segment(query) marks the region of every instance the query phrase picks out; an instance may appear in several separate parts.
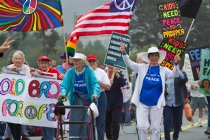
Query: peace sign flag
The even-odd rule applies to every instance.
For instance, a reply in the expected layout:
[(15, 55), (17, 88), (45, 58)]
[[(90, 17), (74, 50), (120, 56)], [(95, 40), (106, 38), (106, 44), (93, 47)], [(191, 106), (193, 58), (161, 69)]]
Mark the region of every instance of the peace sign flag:
[(60, 0), (0, 0), (0, 30), (7, 31), (29, 31), (44, 30), (58, 27), (63, 26), (63, 22), (62, 11)]

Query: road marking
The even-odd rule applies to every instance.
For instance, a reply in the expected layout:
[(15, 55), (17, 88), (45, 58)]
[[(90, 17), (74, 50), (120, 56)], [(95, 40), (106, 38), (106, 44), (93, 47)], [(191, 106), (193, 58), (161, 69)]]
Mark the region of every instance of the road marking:
[[(193, 127), (191, 124), (184, 126), (182, 126), (182, 131), (186, 130), (191, 128), (198, 127), (198, 123), (194, 123)], [(205, 120), (201, 122), (203, 126), (204, 125), (208, 123), (208, 122), (209, 121)], [(161, 138), (164, 138), (164, 132), (161, 133)], [(171, 136), (174, 132), (170, 132)], [(150, 139), (150, 137), (147, 138)]]
[[(193, 127), (191, 124), (184, 126), (182, 126), (182, 131), (186, 130), (191, 128), (198, 127), (198, 123), (194, 123)], [(205, 120), (201, 122), (203, 126), (204, 125), (208, 123), (208, 122), (209, 121)], [(161, 134), (161, 138), (165, 137), (164, 136), (164, 132), (162, 133)], [(169, 133), (171, 134), (175, 133), (173, 132)]]

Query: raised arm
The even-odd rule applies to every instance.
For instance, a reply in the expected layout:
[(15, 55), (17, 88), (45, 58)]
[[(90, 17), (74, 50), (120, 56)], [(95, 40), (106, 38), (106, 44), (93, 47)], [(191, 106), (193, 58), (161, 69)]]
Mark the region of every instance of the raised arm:
[(180, 58), (177, 54), (174, 58), (174, 67), (172, 71), (167, 68), (166, 69), (166, 74), (165, 72), (166, 76), (166, 79), (180, 77), (181, 76), (182, 77), (183, 76), (181, 72), (180, 74), (180, 69), (178, 63), (180, 60)]
[(126, 54), (125, 47), (125, 45), (126, 44), (122, 43), (120, 48), (121, 54), (122, 52), (122, 57), (126, 65), (127, 66), (135, 72), (136, 72), (137, 74), (139, 67), (140, 64), (138, 64), (130, 60), (129, 56)]

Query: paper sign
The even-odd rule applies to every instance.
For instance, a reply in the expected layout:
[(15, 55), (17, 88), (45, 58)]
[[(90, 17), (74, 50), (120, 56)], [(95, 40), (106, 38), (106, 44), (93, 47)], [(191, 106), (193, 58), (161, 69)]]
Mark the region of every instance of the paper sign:
[(130, 36), (124, 35), (117, 33), (113, 32), (111, 38), (109, 46), (105, 59), (104, 64), (107, 65), (120, 68), (121, 69), (126, 69), (126, 66), (123, 60), (121, 52), (119, 50), (121, 43), (124, 42), (125, 44), (127, 54), (129, 54), (129, 50), (130, 42), (131, 39)]
[(166, 53), (166, 58), (162, 61), (160, 65), (163, 66), (164, 66), (172, 70), (173, 70), (174, 64), (173, 66), (174, 57), (175, 55), (179, 55), (181, 57), (182, 54), (184, 54), (186, 48), (186, 44), (180, 41), (173, 38), (165, 38), (162, 42), (160, 46), (160, 50), (166, 51), (167, 55)]
[[(2, 74), (0, 78), (0, 121), (8, 122), (27, 125), (38, 126), (57, 128), (57, 124), (56, 119), (54, 113), (55, 105), (57, 102), (57, 98), (60, 94), (60, 81), (52, 79), (36, 78), (32, 78), (20, 75), (8, 74)], [(70, 111), (66, 112), (66, 118), (69, 112)]]
[(188, 52), (189, 56), (192, 69), (193, 75), (195, 81), (198, 80), (199, 80), (200, 68), (201, 52), (202, 49), (210, 50), (210, 47), (203, 47), (201, 48), (194, 48), (189, 50)]
[(204, 50), (204, 48), (201, 52), (202, 56), (201, 54), (200, 70), (200, 79), (201, 85), (199, 90), (201, 94), (202, 93), (208, 96), (210, 96), (210, 50)]
[(167, 3), (166, 3), (158, 5), (159, 15), (162, 28), (163, 39), (164, 38), (168, 38), (180, 36), (183, 36), (184, 34), (185, 33), (183, 28), (182, 27), (182, 22), (179, 7), (177, 2), (169, 2)]

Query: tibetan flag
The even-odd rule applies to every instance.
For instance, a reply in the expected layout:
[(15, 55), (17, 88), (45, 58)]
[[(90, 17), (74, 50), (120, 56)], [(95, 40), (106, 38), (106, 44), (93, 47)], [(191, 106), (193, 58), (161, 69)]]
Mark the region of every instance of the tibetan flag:
[(29, 31), (44, 30), (58, 27), (63, 26), (63, 21), (62, 10), (60, 0), (1, 0), (0, 3), (0, 30), (7, 31)]
[(196, 18), (196, 16), (200, 7), (200, 6), (202, 2), (202, 0), (178, 0), (180, 8), (181, 16), (184, 17), (192, 18)]
[[(70, 42), (73, 40), (78, 40), (80, 36), (90, 36), (108, 34), (112, 34), (112, 32), (115, 32), (123, 34), (127, 34), (132, 16), (132, 15), (135, 5), (136, 0), (114, 0), (111, 2), (106, 4), (92, 10), (80, 16), (77, 20), (74, 28), (72, 32), (69, 37), (68, 42)], [(68, 44), (67, 42), (67, 47), (69, 47)]]

